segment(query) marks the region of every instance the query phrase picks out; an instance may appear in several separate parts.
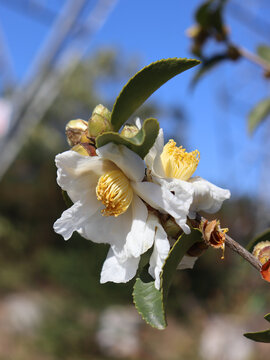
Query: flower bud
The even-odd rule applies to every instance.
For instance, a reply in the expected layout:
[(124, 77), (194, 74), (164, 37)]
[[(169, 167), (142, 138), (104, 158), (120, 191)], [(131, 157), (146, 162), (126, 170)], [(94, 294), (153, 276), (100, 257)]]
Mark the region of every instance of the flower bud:
[(67, 140), (70, 146), (73, 146), (80, 143), (81, 142), (87, 142), (89, 141), (87, 137), (88, 133), (88, 123), (85, 121), (81, 119), (78, 119), (74, 120), (70, 120), (66, 126), (66, 132)]
[(80, 143), (82, 144), (78, 144), (73, 147), (72, 148), (73, 151), (75, 151), (80, 154), (86, 156), (96, 156), (96, 150), (94, 146), (92, 144), (88, 143)]
[(126, 124), (123, 128), (121, 132), (121, 135), (127, 138), (131, 138), (135, 136), (139, 131), (138, 127), (136, 125)]
[(107, 108), (100, 104), (95, 107), (95, 108), (89, 121), (88, 127), (89, 133), (91, 137), (96, 137), (104, 132), (111, 131), (112, 129), (111, 122), (110, 124), (111, 113)]
[(253, 254), (259, 261), (263, 266), (268, 260), (269, 262), (270, 258), (270, 241), (264, 241), (257, 243), (253, 250)]

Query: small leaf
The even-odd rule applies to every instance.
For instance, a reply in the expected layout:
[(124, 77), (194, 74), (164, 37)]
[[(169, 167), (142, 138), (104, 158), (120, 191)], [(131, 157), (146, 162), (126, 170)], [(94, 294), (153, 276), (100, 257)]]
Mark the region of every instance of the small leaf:
[(257, 51), (258, 55), (264, 60), (269, 63), (270, 63), (270, 48), (269, 46), (261, 45), (262, 46), (258, 46)]
[(264, 317), (269, 323), (270, 321), (270, 313), (269, 313), (265, 315)]
[(136, 281), (134, 286), (133, 297), (136, 308), (146, 322), (153, 327), (160, 329), (164, 329), (167, 326), (165, 310), (168, 293), (173, 277), (179, 263), (190, 247), (197, 242), (202, 241), (200, 230), (193, 230), (190, 235), (182, 234), (175, 243), (173, 247), (172, 247), (164, 264), (161, 275), (161, 286), (160, 290), (155, 289), (154, 281), (149, 279), (150, 275), (146, 280), (144, 271)]
[[(245, 333), (244, 336), (254, 341), (259, 342), (270, 343), (270, 329), (268, 330), (258, 332), (250, 333)], [(269, 313), (264, 316), (264, 317), (266, 320), (270, 322), (270, 313)]]
[(150, 118), (145, 120), (141, 129), (135, 136), (131, 138), (127, 138), (115, 132), (109, 132), (99, 135), (96, 140), (96, 144), (98, 148), (110, 142), (117, 144), (121, 144), (126, 146), (139, 155), (143, 159), (149, 151), (153, 145), (158, 135), (159, 129), (159, 125), (157, 119)]
[(213, 2), (212, 0), (208, 0), (199, 7), (195, 14), (195, 18), (196, 20), (201, 26), (202, 27), (206, 29), (211, 27), (215, 29), (219, 32), (222, 32), (223, 28), (223, 23), (222, 12), (226, 1), (225, 0), (217, 2)]
[(111, 123), (115, 131), (118, 131), (120, 128), (128, 119), (156, 90), (173, 77), (194, 66), (200, 63), (200, 61), (194, 59), (176, 58), (171, 58), (169, 59), (165, 59), (152, 63), (144, 68), (132, 77), (123, 88), (116, 100), (113, 107), (111, 118)]
[(251, 111), (248, 117), (248, 128), (250, 133), (252, 133), (261, 122), (269, 115), (270, 115), (270, 97), (259, 102)]
[(270, 343), (270, 330), (266, 330), (264, 331), (257, 332), (251, 333), (245, 333), (244, 336), (251, 340), (258, 342)]
[(255, 238), (250, 241), (246, 248), (247, 248), (248, 251), (252, 253), (252, 252), (254, 248), (259, 242), (270, 241), (270, 228), (269, 228), (255, 237)]

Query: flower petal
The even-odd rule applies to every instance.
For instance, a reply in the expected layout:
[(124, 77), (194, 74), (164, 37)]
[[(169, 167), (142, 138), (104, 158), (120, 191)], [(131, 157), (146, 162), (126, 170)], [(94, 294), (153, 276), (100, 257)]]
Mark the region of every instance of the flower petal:
[(145, 174), (145, 168), (143, 160), (134, 152), (129, 149), (123, 145), (117, 145), (113, 143), (109, 143), (97, 149), (97, 154), (104, 159), (110, 160), (116, 164), (123, 172), (129, 179), (136, 181), (141, 181)]
[(193, 185), (194, 192), (193, 201), (190, 208), (191, 214), (190, 212), (191, 217), (194, 217), (194, 212), (202, 210), (209, 213), (215, 213), (221, 208), (223, 201), (230, 198), (230, 191), (225, 189), (220, 188), (204, 179), (200, 177), (193, 177), (188, 182)]
[(150, 258), (149, 264), (150, 264), (149, 268), (149, 272), (151, 276), (155, 279), (155, 286), (159, 291), (160, 287), (160, 275), (162, 268), (170, 250), (170, 245), (166, 233), (156, 217), (150, 214), (149, 220), (155, 225), (156, 229), (153, 252)]
[(81, 201), (77, 201), (73, 206), (63, 212), (61, 216), (54, 224), (54, 231), (59, 234), (62, 235), (65, 240), (68, 240), (72, 235), (74, 231), (79, 231), (82, 226), (87, 223), (92, 214), (96, 211), (98, 204), (93, 204), (91, 203), (87, 205), (83, 204)]
[(190, 186), (186, 186), (186, 182), (182, 182), (183, 184), (180, 192), (180, 187), (177, 187), (178, 193), (176, 197), (171, 191), (171, 186), (176, 183), (175, 180), (177, 179), (158, 179), (162, 185), (161, 186), (157, 184), (153, 183), (147, 182), (136, 183), (132, 182), (132, 185), (136, 193), (147, 203), (152, 207), (158, 210), (163, 213), (167, 213), (171, 215), (175, 220), (178, 225), (182, 228), (185, 233), (189, 233), (190, 229), (186, 223), (187, 216), (192, 199), (192, 189)]
[(131, 229), (127, 236), (125, 248), (126, 250), (127, 256), (139, 257), (139, 256), (147, 251), (153, 245), (155, 233), (155, 227), (153, 223), (146, 220), (148, 216), (148, 211), (145, 205), (140, 198), (136, 195), (134, 195), (132, 206), (132, 224)]
[(151, 172), (152, 174), (156, 176), (165, 177), (165, 173), (163, 169), (163, 167), (160, 156), (163, 150), (164, 144), (164, 142), (163, 129), (160, 129), (159, 132), (158, 136), (153, 146), (148, 153), (144, 159), (147, 167)]
[(55, 159), (56, 165), (58, 169), (57, 174), (57, 181), (60, 187), (67, 192), (73, 202), (84, 199), (90, 189), (95, 189), (99, 177), (106, 172), (114, 168), (115, 166), (114, 164), (106, 160), (104, 160), (96, 156), (90, 157), (81, 155), (74, 151), (70, 150), (57, 155)]
[(117, 283), (125, 283), (132, 279), (135, 275), (137, 270), (140, 258), (136, 258), (132, 257), (128, 258), (125, 262), (119, 261), (111, 248), (108, 253), (107, 257), (103, 265), (100, 282), (105, 283), (109, 281)]
[(126, 253), (125, 245), (127, 236), (132, 226), (132, 209), (131, 205), (126, 212), (122, 214), (117, 217), (111, 216), (103, 216), (101, 212), (102, 205), (101, 203), (101, 208), (97, 211), (88, 219), (87, 223), (83, 224), (78, 231), (85, 238), (97, 243), (105, 243), (110, 244), (115, 255), (124, 262), (128, 256)]
[(198, 258), (199, 257), (188, 256), (190, 255), (184, 255), (177, 267), (178, 270), (191, 269), (193, 268), (195, 263)]

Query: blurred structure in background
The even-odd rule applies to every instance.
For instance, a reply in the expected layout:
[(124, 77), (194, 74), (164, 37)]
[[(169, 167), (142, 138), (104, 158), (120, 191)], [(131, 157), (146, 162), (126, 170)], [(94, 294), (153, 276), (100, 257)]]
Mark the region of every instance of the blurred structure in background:
[[(156, 360), (173, 359), (197, 360), (205, 358), (205, 351), (216, 355), (217, 345), (228, 349), (234, 345), (225, 341), (228, 331), (242, 339), (242, 332), (264, 327), (263, 316), (269, 309), (269, 285), (261, 282), (257, 273), (226, 249), (224, 262), (218, 254), (210, 250), (197, 262), (193, 271), (183, 271), (175, 276), (169, 299), (169, 327), (163, 332), (147, 327), (130, 308), (132, 284), (99, 284), (100, 271), (108, 246), (94, 244), (76, 235), (67, 243), (53, 232), (52, 225), (66, 207), (56, 183), (55, 154), (68, 148), (63, 130), (67, 122), (75, 117), (87, 120), (95, 105), (102, 103), (109, 108), (113, 102), (110, 89), (119, 88), (138, 68), (137, 56), (128, 57), (113, 48), (89, 54), (89, 47), (94, 37), (109, 19), (116, 5), (127, 3), (123, 0), (0, 0), (0, 7), (9, 9), (12, 22), (16, 25), (15, 15), (20, 15), (27, 21), (42, 24), (48, 31), (28, 70), (19, 81), (15, 74), (14, 59), (0, 21), (0, 263), (0, 359), (26, 360), (102, 360), (115, 358)], [(247, 244), (256, 229), (262, 226), (254, 215), (259, 211), (256, 199), (251, 195), (232, 199), (218, 215), (222, 226), (228, 226), (232, 235), (243, 244)], [(168, 134), (186, 144), (188, 135), (185, 125), (189, 111), (178, 103), (166, 105), (156, 100), (147, 103), (137, 115), (142, 117), (162, 115), (168, 122)], [(222, 136), (231, 141), (232, 134), (222, 132), (218, 124), (215, 133), (220, 150), (231, 163), (236, 159), (242, 162), (235, 149), (220, 145)], [(250, 360), (266, 360), (269, 355), (269, 345), (253, 344), (244, 350)], [(154, 8), (148, 14), (149, 28), (164, 28), (163, 24), (155, 23)], [(241, 360), (244, 356), (225, 352), (222, 359)], [(245, 328), (231, 322), (223, 313), (238, 317)], [(270, 216), (265, 211), (259, 219), (267, 224)], [(206, 142), (211, 142), (211, 128), (207, 127)], [(140, 31), (141, 19), (136, 17), (136, 33)], [(17, 36), (17, 44), (32, 40)], [(227, 169), (221, 168), (221, 176), (225, 178)], [(176, 44), (174, 54), (182, 56)], [(237, 345), (241, 354), (242, 344), (240, 339)], [(155, 38), (159, 46), (162, 38)], [(143, 1), (141, 12), (147, 5)], [(227, 122), (227, 106), (224, 111)], [(134, 14), (126, 13), (128, 19)]]

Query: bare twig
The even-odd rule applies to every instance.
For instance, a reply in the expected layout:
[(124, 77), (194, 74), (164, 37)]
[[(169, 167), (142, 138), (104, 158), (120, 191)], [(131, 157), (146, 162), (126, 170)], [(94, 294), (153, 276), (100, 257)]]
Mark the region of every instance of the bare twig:
[(261, 67), (268, 72), (270, 72), (270, 67), (269, 63), (257, 55), (242, 47), (237, 46), (237, 49), (240, 55), (248, 60), (253, 63)]
[[(251, 264), (256, 270), (260, 271), (261, 269), (261, 265), (257, 258), (255, 257), (248, 251), (237, 242), (225, 233), (225, 245), (242, 257), (245, 260)], [(201, 222), (207, 221), (207, 220), (198, 214), (195, 220), (195, 221), (198, 227), (199, 226)]]

